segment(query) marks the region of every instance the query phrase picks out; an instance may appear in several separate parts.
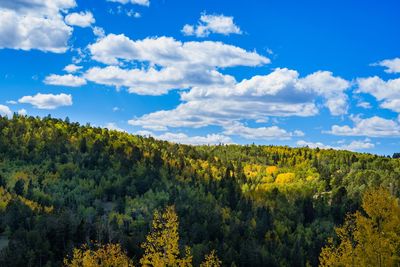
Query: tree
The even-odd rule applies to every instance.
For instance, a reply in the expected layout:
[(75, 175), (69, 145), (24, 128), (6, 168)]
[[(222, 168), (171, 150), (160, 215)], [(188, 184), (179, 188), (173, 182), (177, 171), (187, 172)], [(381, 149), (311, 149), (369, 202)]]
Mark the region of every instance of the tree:
[(336, 228), (337, 235), (340, 240), (339, 244), (334, 244), (331, 238), (327, 247), (323, 248), (320, 257), (320, 266), (400, 266), (400, 209), (398, 200), (385, 189), (381, 188), (375, 190), (370, 190), (364, 193), (362, 204), (363, 212), (358, 211), (352, 215), (347, 216), (344, 226)]
[(142, 244), (142, 248), (146, 251), (140, 261), (143, 266), (152, 266), (156, 267), (169, 266), (191, 266), (192, 258), (189, 248), (186, 248), (185, 254), (186, 254), (184, 258), (180, 258), (178, 226), (179, 226), (178, 217), (173, 206), (168, 206), (162, 214), (158, 211), (155, 211), (154, 214), (151, 231), (146, 238), (146, 241)]
[(18, 195), (22, 196), (23, 195), (25, 183), (24, 180), (20, 179), (18, 180), (17, 181), (14, 186), (14, 192)]
[(74, 248), (73, 253), (72, 259), (64, 258), (64, 265), (70, 267), (128, 267), (133, 267), (132, 261), (124, 252), (119, 244), (111, 244), (101, 245), (95, 244), (95, 249), (90, 249), (86, 244), (80, 248)]
[(215, 250), (213, 250), (207, 255), (206, 255), (204, 260), (200, 265), (200, 267), (220, 267), (222, 263), (222, 262), (218, 257), (216, 254)]

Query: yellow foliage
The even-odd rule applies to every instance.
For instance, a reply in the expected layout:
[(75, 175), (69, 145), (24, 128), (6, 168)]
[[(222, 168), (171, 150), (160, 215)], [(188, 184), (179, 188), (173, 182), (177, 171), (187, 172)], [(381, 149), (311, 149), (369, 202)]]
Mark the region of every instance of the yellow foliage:
[(192, 266), (192, 256), (189, 248), (186, 248), (186, 254), (184, 258), (179, 258), (179, 250), (178, 217), (173, 206), (168, 206), (162, 214), (155, 210), (151, 231), (147, 236), (146, 241), (142, 244), (142, 248), (146, 251), (140, 260), (141, 266), (151, 266), (155, 267), (170, 266)]
[(271, 176), (266, 176), (262, 177), (261, 181), (264, 183), (270, 183), (274, 182), (273, 177)]
[(282, 173), (278, 175), (274, 183), (281, 184), (291, 183), (295, 181), (295, 174), (293, 173)]
[(12, 197), (10, 193), (7, 190), (0, 186), (0, 211), (5, 211), (6, 208), (8, 204)]
[(320, 255), (320, 266), (400, 266), (400, 209), (398, 201), (395, 197), (391, 196), (389, 192), (382, 188), (378, 188), (380, 189), (367, 191), (363, 196), (362, 207), (366, 215), (360, 212), (348, 216), (343, 226), (335, 229), (340, 240), (340, 244), (336, 245), (330, 239), (327, 245), (322, 251)]
[(276, 166), (269, 166), (266, 168), (266, 172), (271, 175), (276, 174), (278, 171), (278, 167)]
[(212, 250), (211, 253), (205, 256), (205, 260), (200, 264), (200, 267), (220, 267), (222, 265), (222, 261), (220, 260), (216, 254), (215, 250)]
[(25, 182), (29, 180), (28, 174), (24, 172), (20, 171), (18, 171), (14, 173), (13, 176), (13, 180), (15, 180), (16, 181), (21, 179), (21, 180), (25, 181)]
[(25, 198), (20, 196), (18, 196), (19, 200), (27, 206), (33, 211), (37, 211), (38, 212), (43, 211), (46, 213), (51, 213), (53, 210), (53, 206), (43, 206), (36, 202)]
[(64, 258), (64, 265), (70, 267), (133, 267), (133, 263), (131, 259), (126, 255), (119, 244), (108, 244), (106, 245), (96, 245), (96, 248), (93, 250), (89, 249), (87, 244), (80, 248), (75, 248), (73, 251), (73, 256), (71, 260)]

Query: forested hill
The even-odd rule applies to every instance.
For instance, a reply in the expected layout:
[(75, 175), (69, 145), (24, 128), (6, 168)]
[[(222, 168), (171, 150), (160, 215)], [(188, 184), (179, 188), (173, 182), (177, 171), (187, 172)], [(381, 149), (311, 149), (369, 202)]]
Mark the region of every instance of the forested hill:
[(346, 214), (361, 209), (361, 201), (364, 191), (370, 188), (384, 187), (393, 195), (399, 197), (400, 160), (374, 155), (332, 150), (249, 145), (190, 146), (175, 144), (125, 133), (71, 123), (67, 120), (15, 116), (11, 119), (0, 117), (0, 257), (0, 266), (62, 266), (64, 258), (72, 253), (73, 248), (95, 241), (101, 244), (118, 243), (137, 267), (145, 251), (142, 245), (151, 229), (154, 211), (173, 206), (179, 219), (179, 246), (183, 252), (185, 245), (191, 248), (194, 266), (198, 266), (206, 254), (214, 250), (224, 266), (318, 266), (321, 249), (330, 237), (335, 237), (334, 227), (343, 224)]

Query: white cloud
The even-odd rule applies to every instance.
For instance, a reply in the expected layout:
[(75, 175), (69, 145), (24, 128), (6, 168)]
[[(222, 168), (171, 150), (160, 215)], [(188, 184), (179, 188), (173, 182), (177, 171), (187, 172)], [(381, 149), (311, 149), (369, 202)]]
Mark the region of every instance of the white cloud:
[(400, 113), (400, 78), (396, 79), (392, 79), (387, 81), (385, 81), (375, 75), (374, 77), (365, 78), (361, 78), (357, 79), (358, 88), (357, 91), (359, 93), (367, 93), (373, 95), (380, 103), (380, 107), (392, 110), (396, 112)]
[(73, 87), (78, 87), (86, 84), (86, 80), (84, 78), (72, 75), (73, 74), (61, 75), (51, 74), (45, 78), (44, 83), (50, 85), (57, 85)]
[(372, 143), (371, 143), (369, 139), (365, 139), (365, 140), (352, 141), (350, 144), (342, 146), (342, 149), (353, 151), (361, 150), (370, 149), (374, 148), (376, 146)]
[(130, 17), (139, 18), (141, 17), (141, 14), (140, 13), (133, 10), (130, 10), (126, 12), (126, 15)]
[(300, 86), (306, 91), (313, 91), (326, 99), (325, 105), (330, 111), (332, 115), (341, 115), (347, 113), (347, 96), (343, 91), (350, 87), (350, 82), (347, 81), (339, 77), (334, 77), (331, 72), (325, 71), (318, 71), (306, 77), (300, 81)]
[(128, 4), (128, 3), (140, 5), (144, 6), (148, 6), (150, 5), (150, 1), (148, 0), (106, 0), (110, 2), (115, 2), (123, 4)]
[(18, 103), (19, 102), (12, 100), (6, 101), (7, 104), (11, 104), (14, 105)]
[(8, 106), (0, 104), (0, 116), (6, 116), (10, 118), (12, 117), (12, 112)]
[(76, 13), (78, 12), (68, 14), (65, 18), (65, 21), (68, 25), (82, 27), (87, 27), (91, 26), (91, 24), (95, 23), (95, 20), (92, 13), (88, 11), (84, 12)]
[(0, 1), (0, 48), (6, 48), (26, 50), (36, 49), (47, 52), (62, 53), (68, 49), (68, 40), (72, 33), (73, 29), (64, 23), (62, 13), (71, 8), (76, 6), (75, 0), (59, 0), (55, 1), (51, 0), (21, 0), (17, 1)]
[(189, 136), (183, 133), (172, 133), (168, 132), (160, 135), (157, 135), (149, 131), (140, 131), (135, 134), (146, 136), (151, 136), (156, 139), (163, 140), (175, 143), (194, 145), (202, 145), (225, 144), (229, 144), (233, 143), (230, 137), (219, 134), (208, 134), (205, 136)]
[(72, 97), (73, 96), (62, 93), (57, 95), (51, 94), (43, 94), (39, 93), (33, 96), (24, 96), (17, 101), (20, 103), (30, 104), (39, 109), (54, 109), (63, 106), (71, 106), (72, 104)]
[(185, 89), (197, 86), (233, 86), (236, 82), (234, 77), (220, 73), (219, 68), (239, 66), (256, 66), (270, 63), (269, 59), (254, 52), (249, 52), (240, 48), (218, 42), (189, 42), (183, 43), (167, 37), (147, 38), (143, 40), (133, 41), (123, 35), (111, 34), (89, 46), (93, 59), (108, 64), (117, 64), (122, 65), (125, 61), (144, 64), (143, 68), (124, 69), (119, 66), (95, 67), (88, 70), (85, 76), (88, 80), (101, 84), (114, 86), (118, 88), (126, 86), (131, 93), (154, 95), (160, 95), (174, 89)]
[(127, 87), (129, 92), (141, 95), (160, 95), (168, 93), (169, 90), (176, 89), (182, 89), (189, 88), (193, 86), (221, 85), (232, 85), (235, 83), (235, 79), (229, 75), (224, 75), (214, 70), (201, 70), (186, 68), (187, 69), (172, 67), (168, 67), (158, 70), (154, 68), (144, 69), (135, 69), (127, 70), (114, 66), (109, 66), (103, 68), (95, 67), (88, 70), (84, 75), (87, 80), (100, 84), (114, 86), (118, 89), (121, 87)]
[(101, 39), (105, 37), (105, 32), (103, 28), (96, 26), (95, 26), (91, 29), (93, 30), (93, 34), (99, 39)]
[[(281, 117), (298, 116), (304, 117), (316, 115), (318, 111), (316, 101), (327, 101), (341, 97), (341, 90), (345, 90), (345, 81), (338, 77), (333, 77), (331, 73), (318, 72), (301, 79), (296, 71), (285, 69), (276, 69), (270, 74), (263, 76), (255, 76), (229, 87), (194, 87), (189, 91), (181, 94), (182, 103), (175, 109), (157, 111), (129, 121), (131, 125), (140, 126), (149, 129), (165, 130), (176, 127), (188, 127), (197, 128), (212, 125), (225, 126), (233, 122), (244, 120), (264, 121), (268, 115)], [(330, 106), (332, 113), (336, 115), (338, 111)], [(310, 79), (319, 80), (312, 83)], [(327, 89), (322, 89), (322, 84)], [(333, 90), (337, 94), (331, 94)]]
[(325, 149), (346, 150), (355, 151), (371, 149), (375, 147), (375, 145), (368, 139), (364, 139), (366, 140), (357, 140), (353, 141), (348, 144), (344, 144), (339, 146), (336, 146), (326, 145), (320, 142), (309, 142), (302, 140), (298, 141), (296, 144), (301, 147), (318, 148)]
[(24, 115), (23, 116), (27, 115), (27, 113), (26, 109), (21, 109), (16, 112), (20, 115)]
[(330, 133), (335, 135), (346, 136), (357, 136), (380, 137), (396, 137), (400, 136), (400, 125), (398, 121), (386, 119), (376, 116), (371, 117), (366, 119), (363, 119), (357, 116), (352, 116), (351, 118), (353, 121), (353, 127), (346, 125), (342, 126), (336, 125), (332, 125)]
[(65, 71), (69, 73), (74, 73), (80, 70), (81, 68), (82, 70), (82, 66), (79, 66), (74, 64), (70, 64), (68, 65), (64, 68), (64, 72)]
[(146, 38), (142, 40), (133, 41), (124, 35), (109, 34), (104, 38), (88, 46), (94, 60), (107, 64), (119, 64), (119, 60), (147, 62), (161, 66), (191, 66), (195, 65), (200, 66), (216, 67), (253, 66), (257, 66), (270, 63), (269, 59), (254, 52), (249, 52), (241, 48), (219, 42), (208, 41), (198, 42), (187, 42), (183, 43), (170, 37)]
[(372, 65), (377, 66), (381, 66), (386, 68), (385, 71), (385, 72), (390, 73), (400, 73), (400, 58), (394, 58), (392, 59), (388, 59), (381, 61), (377, 63), (372, 64)]
[(296, 142), (297, 146), (304, 147), (314, 148), (329, 149), (333, 148), (332, 146), (326, 145), (320, 142), (309, 142), (302, 140), (300, 140)]
[(275, 139), (284, 140), (289, 139), (294, 136), (304, 136), (304, 133), (300, 131), (289, 132), (276, 126), (266, 127), (253, 128), (247, 127), (240, 123), (232, 123), (234, 124), (224, 126), (224, 135), (236, 135), (252, 140), (268, 140)]
[(126, 132), (127, 131), (123, 129), (119, 127), (118, 127), (116, 123), (110, 122), (111, 123), (107, 123), (104, 127), (110, 130), (114, 130), (122, 132)]
[(242, 32), (238, 26), (233, 22), (233, 17), (229, 16), (219, 15), (212, 15), (202, 14), (198, 23), (198, 25), (193, 25), (185, 24), (182, 30), (182, 33), (189, 36), (194, 35), (198, 37), (207, 37), (209, 34), (214, 33), (226, 35), (233, 34), (242, 34)]
[(357, 107), (361, 107), (365, 109), (371, 109), (372, 107), (370, 103), (365, 101), (360, 101), (356, 103)]

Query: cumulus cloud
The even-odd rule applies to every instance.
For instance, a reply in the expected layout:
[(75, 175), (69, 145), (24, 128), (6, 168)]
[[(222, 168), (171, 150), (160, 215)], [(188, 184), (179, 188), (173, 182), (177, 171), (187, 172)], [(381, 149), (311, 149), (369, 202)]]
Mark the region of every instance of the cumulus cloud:
[(283, 129), (276, 126), (264, 127), (255, 128), (247, 127), (240, 123), (234, 123), (230, 125), (225, 125), (224, 128), (225, 129), (223, 133), (226, 135), (236, 135), (252, 140), (270, 140), (274, 139), (285, 140), (289, 139), (294, 136), (304, 136), (304, 132), (297, 130), (293, 132), (289, 132)]
[(86, 80), (80, 77), (72, 75), (73, 74), (61, 75), (51, 74), (45, 78), (44, 83), (50, 85), (57, 85), (73, 87), (78, 87), (86, 84)]
[(88, 11), (84, 12), (76, 13), (78, 12), (68, 14), (65, 18), (65, 21), (68, 25), (82, 27), (87, 27), (91, 26), (91, 24), (95, 23), (95, 20), (92, 13)]
[(303, 140), (299, 140), (296, 144), (301, 147), (317, 148), (326, 149), (344, 150), (355, 151), (371, 149), (375, 147), (375, 144), (371, 143), (371, 139), (367, 139), (363, 140), (357, 140), (353, 141), (348, 144), (345, 144), (337, 146), (326, 145), (320, 142), (308, 142)]
[(400, 73), (400, 58), (394, 58), (392, 59), (388, 59), (381, 61), (377, 63), (372, 64), (372, 65), (377, 66), (381, 66), (386, 68), (385, 71), (385, 72), (390, 73)]
[(208, 15), (204, 13), (201, 15), (200, 20), (197, 25), (191, 25), (187, 24), (183, 26), (182, 32), (184, 35), (191, 36), (193, 35), (197, 37), (207, 37), (209, 34), (214, 33), (226, 35), (233, 34), (242, 34), (242, 32), (238, 26), (233, 22), (233, 17), (229, 16), (219, 15)]
[(23, 116), (27, 115), (27, 113), (26, 109), (21, 109), (16, 112), (20, 115), (24, 115)]
[(114, 2), (122, 4), (127, 4), (129, 3), (139, 5), (145, 6), (149, 6), (150, 5), (150, 1), (148, 0), (106, 0), (109, 2)]
[[(270, 74), (263, 76), (255, 76), (229, 87), (195, 87), (188, 91), (181, 94), (181, 103), (177, 108), (170, 110), (162, 110), (147, 114), (129, 121), (131, 125), (139, 126), (149, 129), (165, 130), (169, 128), (186, 127), (197, 128), (212, 125), (225, 126), (233, 122), (244, 120), (265, 121), (268, 116), (277, 116), (281, 117), (298, 116), (304, 117), (316, 115), (318, 111), (316, 100), (325, 101), (342, 97), (340, 90), (345, 90), (348, 83), (339, 77), (335, 77), (330, 73), (320, 72), (301, 78), (296, 71), (285, 69), (276, 69)], [(332, 114), (338, 114), (337, 109), (330, 106)], [(340, 89), (334, 89), (336, 85)], [(333, 90), (337, 94), (331, 94)], [(322, 86), (326, 87), (325, 91)]]
[(70, 64), (68, 65), (64, 68), (64, 72), (65, 71), (69, 73), (74, 73), (82, 69), (82, 66), (79, 66), (74, 64)]
[(352, 127), (347, 125), (341, 126), (337, 125), (333, 125), (329, 133), (336, 135), (345, 136), (356, 136), (379, 137), (396, 137), (400, 136), (400, 125), (398, 121), (386, 119), (376, 116), (371, 117), (366, 119), (363, 119), (357, 116), (352, 116), (353, 125)]
[(104, 127), (110, 130), (113, 130), (122, 132), (126, 132), (127, 131), (117, 126), (117, 124), (113, 122), (109, 122), (111, 123), (107, 123)]
[(97, 41), (97, 42), (88, 46), (94, 60), (107, 64), (119, 64), (120, 60), (148, 62), (161, 66), (196, 65), (214, 67), (257, 66), (269, 63), (269, 59), (254, 52), (250, 52), (238, 47), (218, 42), (209, 41), (197, 42), (187, 42), (183, 43), (170, 37), (144, 38), (146, 39), (134, 41), (122, 34), (118, 35), (110, 34), (104, 38)]
[(396, 112), (400, 113), (400, 78), (396, 79), (392, 79), (387, 81), (385, 81), (375, 75), (374, 77), (365, 78), (361, 78), (357, 79), (358, 88), (357, 91), (359, 93), (366, 93), (370, 94), (376, 98), (380, 103), (380, 107), (392, 110)]
[(6, 117), (4, 116), (6, 116), (10, 118), (12, 117), (12, 112), (8, 106), (0, 104), (0, 116)]
[(233, 143), (230, 137), (219, 134), (208, 134), (205, 136), (189, 136), (183, 133), (173, 133), (169, 132), (159, 135), (157, 135), (149, 131), (140, 131), (135, 134), (146, 136), (150, 136), (156, 139), (163, 140), (175, 143), (193, 145), (206, 145), (225, 144), (229, 144)]
[(343, 144), (342, 149), (353, 151), (369, 149), (371, 149), (375, 147), (375, 144), (371, 143), (369, 139), (364, 139), (366, 140), (358, 140), (350, 142), (348, 145), (344, 145)]
[(200, 70), (189, 68), (184, 68), (168, 67), (157, 70), (156, 68), (142, 69), (132, 69), (128, 70), (115, 66), (109, 66), (104, 68), (94, 67), (88, 70), (85, 74), (85, 78), (90, 81), (100, 84), (118, 87), (127, 87), (129, 92), (141, 95), (162, 95), (173, 89), (182, 89), (189, 88), (193, 86), (221, 85), (232, 85), (235, 83), (235, 79), (229, 75), (224, 75), (214, 70)]
[[(232, 86), (237, 82), (233, 76), (223, 74), (218, 70), (222, 68), (240, 66), (256, 66), (270, 63), (269, 59), (254, 52), (249, 52), (238, 47), (217, 42), (189, 42), (183, 43), (168, 37), (150, 38), (134, 41), (123, 35), (111, 34), (89, 46), (93, 59), (103, 63), (114, 65), (105, 67), (94, 67), (88, 70), (85, 75), (86, 79), (96, 83), (118, 87), (126, 87), (130, 93), (153, 95), (160, 95), (174, 89), (187, 89), (196, 86), (206, 87), (211, 86)], [(141, 68), (126, 69), (116, 65), (121, 65), (125, 62), (133, 62), (148, 65)]]
[(93, 33), (98, 39), (98, 40), (104, 38), (105, 36), (105, 32), (103, 28), (97, 26), (93, 26), (95, 27), (92, 27)]
[(303, 140), (298, 140), (296, 144), (301, 147), (317, 148), (326, 149), (333, 149), (333, 147), (328, 145), (326, 145), (320, 142), (310, 142)]
[(55, 95), (56, 94), (43, 94), (39, 93), (33, 96), (24, 96), (18, 100), (19, 103), (30, 104), (39, 109), (55, 109), (62, 106), (71, 106), (72, 104), (72, 96), (68, 94), (68, 95), (63, 93)]
[(332, 73), (328, 71), (318, 71), (306, 77), (299, 82), (299, 87), (306, 91), (312, 91), (326, 99), (325, 105), (330, 111), (332, 115), (341, 115), (347, 113), (347, 96), (343, 91), (350, 87), (350, 82), (347, 81), (339, 77), (334, 77)]
[(63, 19), (63, 12), (76, 6), (75, 0), (59, 0), (55, 1), (51, 0), (20, 0), (18, 1), (0, 1), (0, 48), (6, 48), (26, 50), (35, 49), (48, 52), (61, 53), (65, 52), (68, 48), (68, 40), (73, 30), (70, 26), (66, 25)]

